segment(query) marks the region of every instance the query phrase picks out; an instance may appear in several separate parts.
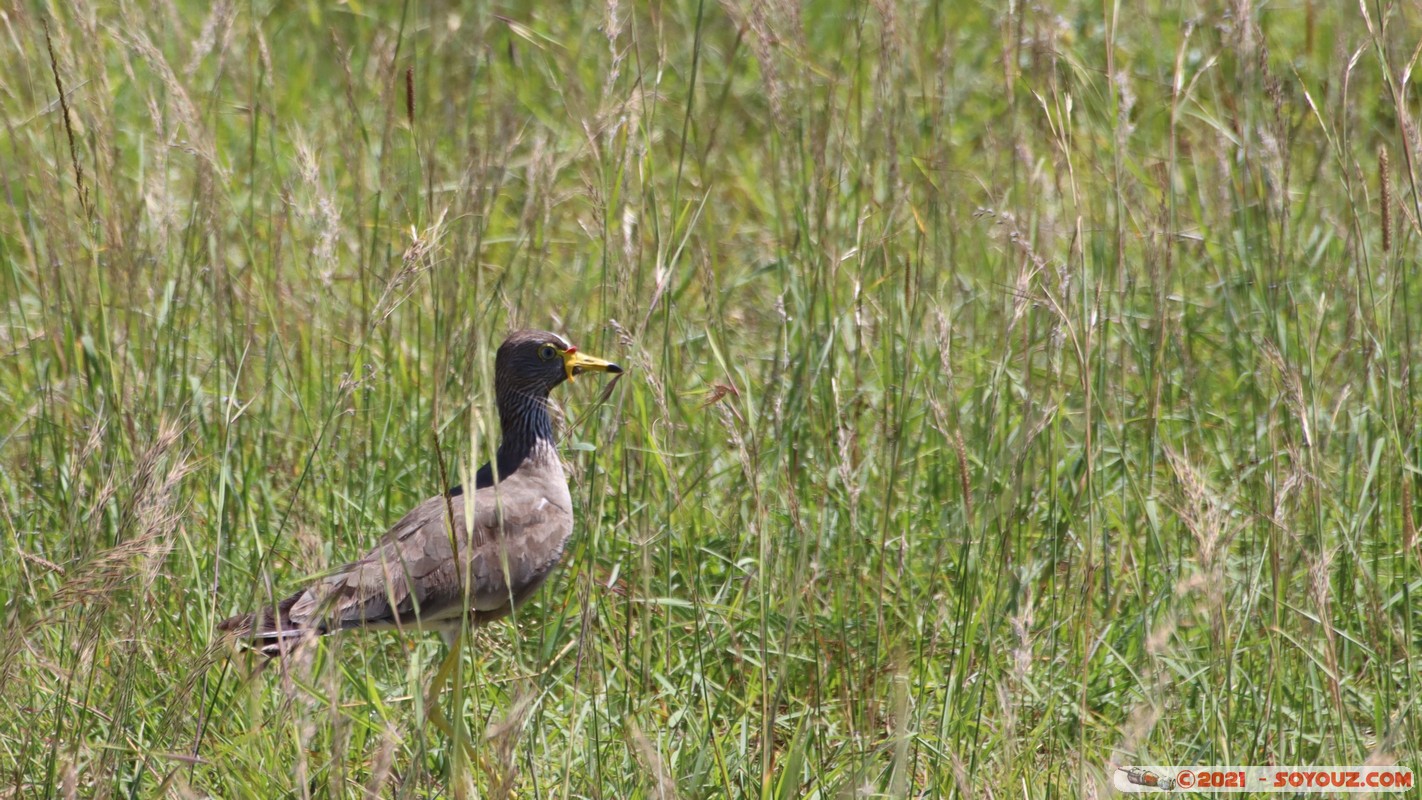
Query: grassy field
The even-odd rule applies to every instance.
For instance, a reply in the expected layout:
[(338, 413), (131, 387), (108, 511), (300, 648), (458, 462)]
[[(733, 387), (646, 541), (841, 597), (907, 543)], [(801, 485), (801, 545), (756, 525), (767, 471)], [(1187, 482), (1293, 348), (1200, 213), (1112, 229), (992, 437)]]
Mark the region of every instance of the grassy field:
[[(485, 5), (172, 1), (10, 5), (0, 24), (0, 745), (0, 797), (1029, 797), (1103, 797), (1117, 764), (1422, 764), (1422, 544), (1417, 539), (1419, 399), (1412, 368), (1421, 333), (1417, 6), (1387, 2), (894, 3), (721, 2)], [(491, 450), (491, 353), (507, 330), (547, 326), (630, 369), (615, 385), (592, 377), (559, 391), (578, 528), (561, 572), (517, 618), (479, 631), (446, 707), (473, 730), (473, 760), (428, 724), (422, 689), (445, 645), (435, 636), (343, 635), (277, 665), (214, 645), (214, 625), (362, 552), (412, 504), (458, 481)]]

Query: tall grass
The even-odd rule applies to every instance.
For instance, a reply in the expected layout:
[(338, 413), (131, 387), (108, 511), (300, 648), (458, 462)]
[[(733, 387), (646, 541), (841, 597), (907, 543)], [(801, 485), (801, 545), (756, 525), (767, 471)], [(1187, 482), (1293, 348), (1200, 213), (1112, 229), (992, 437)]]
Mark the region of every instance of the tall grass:
[[(1401, 763), (1417, 766), (1422, 571), (1416, 530), (1418, 241), (1415, 8), (1401, 3), (987, 4), (708, 2), (589, 6), (254, 3), (24, 4), (0, 13), (0, 192), (0, 598), (0, 796), (1099, 797), (1117, 764)], [(214, 646), (214, 625), (362, 552), (408, 507), (468, 473), (497, 437), (489, 379), (494, 346), (518, 326), (550, 327), (630, 369), (606, 394), (593, 379), (560, 391), (578, 529), (564, 569), (513, 622), (482, 629), (470, 644), (451, 711), (474, 732), (473, 760), (426, 723), (425, 682), (444, 645), (420, 636), (344, 635), (275, 665)]]

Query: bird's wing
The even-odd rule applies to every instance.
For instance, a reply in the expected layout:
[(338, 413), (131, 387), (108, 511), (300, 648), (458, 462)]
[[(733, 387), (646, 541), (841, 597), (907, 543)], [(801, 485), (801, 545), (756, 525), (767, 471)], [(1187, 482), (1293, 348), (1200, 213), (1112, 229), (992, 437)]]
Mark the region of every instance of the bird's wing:
[[(421, 621), (457, 619), (467, 601), (475, 620), (499, 617), (536, 588), (560, 558), (573, 521), (570, 509), (529, 485), (507, 482), (479, 489), (473, 494), (472, 525), (464, 526), (469, 496), (436, 496), (421, 503), (402, 518), (369, 554), (311, 585), (291, 607), (290, 618), (298, 625), (328, 630), (376, 625), (419, 625)], [(465, 567), (461, 570), (448, 524), (451, 519)], [(467, 594), (462, 586), (461, 571), (471, 580)]]

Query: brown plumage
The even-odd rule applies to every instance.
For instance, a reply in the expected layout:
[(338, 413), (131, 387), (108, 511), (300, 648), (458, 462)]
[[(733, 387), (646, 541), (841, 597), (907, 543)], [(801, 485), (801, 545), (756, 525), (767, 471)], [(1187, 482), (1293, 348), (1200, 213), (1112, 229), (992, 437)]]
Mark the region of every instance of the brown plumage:
[(267, 656), (281, 655), (309, 637), (346, 629), (419, 628), (458, 633), (467, 608), (469, 625), (479, 625), (507, 615), (541, 586), (560, 559), (573, 526), (571, 497), (554, 441), (547, 403), (550, 389), (586, 370), (622, 373), (617, 365), (584, 355), (555, 333), (524, 330), (512, 333), (498, 349), (495, 364), (495, 391), (503, 435), (495, 460), (479, 469), (472, 494), (460, 487), (420, 503), (391, 528), (370, 553), (259, 612), (238, 615), (219, 623), (219, 629), (246, 640)]

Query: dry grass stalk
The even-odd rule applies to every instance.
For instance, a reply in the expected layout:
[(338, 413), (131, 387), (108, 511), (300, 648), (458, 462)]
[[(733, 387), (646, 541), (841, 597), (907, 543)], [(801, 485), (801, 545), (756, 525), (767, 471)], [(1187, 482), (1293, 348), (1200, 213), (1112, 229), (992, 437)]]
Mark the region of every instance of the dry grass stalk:
[(1392, 221), (1391, 217), (1392, 197), (1389, 163), (1389, 154), (1385, 145), (1378, 149), (1378, 170), (1380, 186), (1380, 209), (1382, 240), (1382, 248), (1384, 253), (1390, 252), (1392, 244)]
[(675, 782), (668, 770), (656, 746), (641, 730), (635, 721), (628, 719), (629, 735), (636, 749), (637, 754), (649, 774), (653, 788), (649, 795), (657, 800), (676, 800), (679, 796)]
[(41, 15), (47, 49), (67, 138), (79, 201), (86, 215), (92, 217), (82, 166), (79, 159), (67, 98), (57, 62), (47, 16)]
[(538, 693), (534, 687), (524, 687), (514, 698), (502, 716), (491, 721), (485, 732), (485, 740), (492, 745), (494, 758), (485, 762), (490, 781), (489, 796), (497, 800), (517, 796), (515, 789), (518, 774), (516, 752), (521, 736), (530, 715), (537, 704)]

